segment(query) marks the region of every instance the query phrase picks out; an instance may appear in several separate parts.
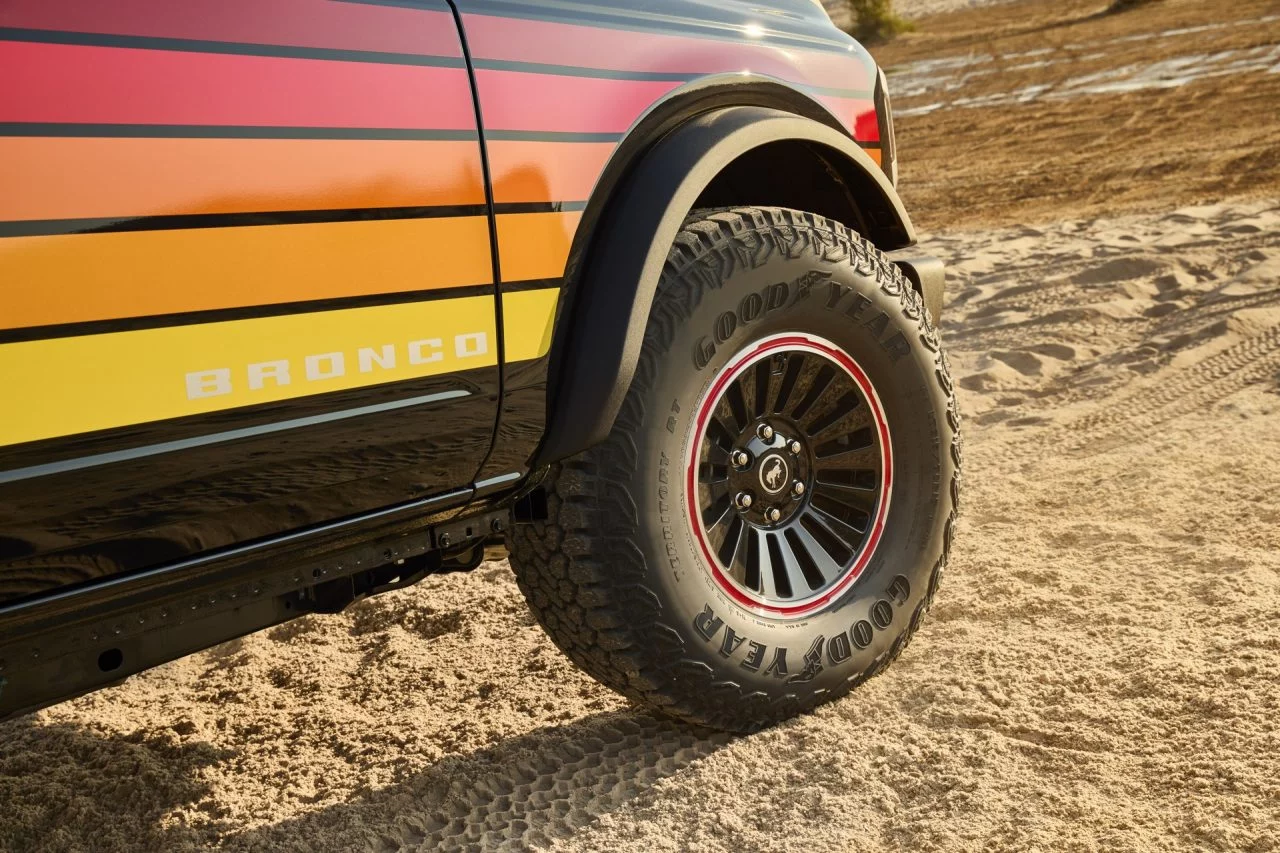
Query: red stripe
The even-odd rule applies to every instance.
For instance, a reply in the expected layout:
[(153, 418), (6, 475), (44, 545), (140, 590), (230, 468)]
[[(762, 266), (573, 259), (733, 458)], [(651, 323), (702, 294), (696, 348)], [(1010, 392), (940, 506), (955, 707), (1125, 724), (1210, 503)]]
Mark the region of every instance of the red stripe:
[(0, 42), (10, 76), (0, 91), (0, 121), (147, 124), (177, 124), (470, 129), (476, 125), (466, 70), (457, 69), (146, 50)]
[(441, 1), (438, 12), (392, 6), (310, 0), (219, 0), (215, 3), (194, 3), (181, 0), (113, 0), (109, 2), (51, 2), (47, 0), (5, 0), (0, 5), (0, 26), (115, 34), (421, 54), (457, 57), (461, 55), (455, 24)]
[(645, 33), (541, 21), (522, 20), (466, 13), (463, 18), (473, 57), (632, 71), (705, 74), (746, 70), (788, 81), (827, 88), (871, 91), (872, 70), (861, 61), (862, 54), (852, 48), (848, 54), (774, 46), (752, 41), (744, 35), (742, 41), (735, 42), (656, 33)]
[(861, 99), (820, 96), (819, 100), (833, 112), (845, 126), (853, 129), (855, 139), (862, 142), (879, 142), (878, 122), (873, 101), (869, 99)]
[(479, 70), (476, 74), (486, 129), (606, 133), (623, 133), (647, 107), (680, 84), (676, 82), (653, 82), (598, 79), (517, 72)]

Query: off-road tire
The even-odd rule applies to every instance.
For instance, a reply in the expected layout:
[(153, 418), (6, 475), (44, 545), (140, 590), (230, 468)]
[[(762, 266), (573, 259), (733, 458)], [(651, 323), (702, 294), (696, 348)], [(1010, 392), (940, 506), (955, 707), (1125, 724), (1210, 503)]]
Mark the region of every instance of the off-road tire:
[[(685, 223), (668, 257), (654, 300), (635, 377), (608, 440), (552, 468), (545, 479), (548, 519), (515, 526), (508, 537), (511, 562), (531, 609), (556, 644), (588, 674), (639, 703), (699, 725), (749, 732), (836, 698), (881, 671), (899, 655), (918, 627), (934, 596), (950, 547), (958, 503), (961, 456), (959, 422), (947, 363), (918, 293), (882, 253), (847, 227), (816, 215), (776, 207), (696, 211)], [(884, 407), (894, 464), (883, 534), (857, 578), (821, 609), (798, 618), (781, 618), (741, 605), (711, 576), (687, 516), (684, 459), (694, 438), (693, 412), (721, 368), (753, 342), (790, 332), (813, 334), (838, 345), (864, 370)]]

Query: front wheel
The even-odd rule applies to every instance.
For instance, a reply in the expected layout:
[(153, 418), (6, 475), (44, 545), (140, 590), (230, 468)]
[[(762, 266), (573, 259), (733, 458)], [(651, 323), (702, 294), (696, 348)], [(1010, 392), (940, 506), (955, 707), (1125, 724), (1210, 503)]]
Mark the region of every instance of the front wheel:
[(933, 598), (951, 541), (958, 496), (960, 457), (958, 416), (945, 358), (917, 293), (879, 251), (843, 225), (809, 214), (774, 207), (695, 212), (678, 235), (659, 282), (634, 379), (609, 439), (549, 472), (547, 521), (516, 526), (509, 540), (512, 566), (531, 607), (556, 644), (590, 675), (641, 703), (695, 723), (739, 731), (753, 730), (835, 698), (880, 671), (902, 651)]

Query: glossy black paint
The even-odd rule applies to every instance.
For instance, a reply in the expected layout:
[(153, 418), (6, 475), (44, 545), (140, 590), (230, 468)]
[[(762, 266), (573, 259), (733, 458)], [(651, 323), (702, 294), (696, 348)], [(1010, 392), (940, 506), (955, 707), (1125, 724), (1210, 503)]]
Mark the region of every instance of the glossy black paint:
[(2, 449), (0, 472), (41, 464), (75, 466), (91, 455), (258, 426), (266, 427), (283, 419), (336, 412), (435, 394), (462, 393), (450, 399), (108, 464), (79, 468), (0, 484), (0, 603), (46, 593), (67, 583), (82, 583), (147, 567), (432, 495), (471, 482), (490, 444), (498, 396), (497, 367), (387, 385), (164, 423), (140, 425), (123, 430)]

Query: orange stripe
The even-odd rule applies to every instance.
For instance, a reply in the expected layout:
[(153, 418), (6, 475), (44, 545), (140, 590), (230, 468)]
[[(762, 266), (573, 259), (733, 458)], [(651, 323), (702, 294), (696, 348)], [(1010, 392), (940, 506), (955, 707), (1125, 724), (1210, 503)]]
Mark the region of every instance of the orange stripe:
[(11, 328), (421, 290), (492, 282), (486, 217), (372, 221), (12, 238), (0, 240), (0, 327)]
[(0, 138), (0, 220), (93, 218), (179, 214), (473, 204), (485, 203), (477, 143), (464, 141), (91, 138)]
[(863, 150), (878, 166), (882, 165), (882, 150), (878, 148), (864, 148)]
[(495, 184), (495, 202), (502, 203), (549, 201), (582, 201), (588, 199), (596, 180), (616, 146), (612, 143), (569, 143), (514, 141), (490, 141), (488, 147), (490, 164)]
[(580, 212), (513, 214), (499, 215), (496, 219), (502, 276), (505, 281), (557, 278), (563, 275), (571, 243), (581, 216)]

